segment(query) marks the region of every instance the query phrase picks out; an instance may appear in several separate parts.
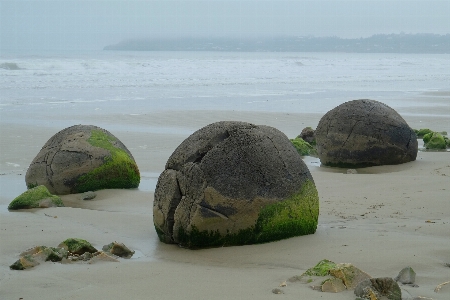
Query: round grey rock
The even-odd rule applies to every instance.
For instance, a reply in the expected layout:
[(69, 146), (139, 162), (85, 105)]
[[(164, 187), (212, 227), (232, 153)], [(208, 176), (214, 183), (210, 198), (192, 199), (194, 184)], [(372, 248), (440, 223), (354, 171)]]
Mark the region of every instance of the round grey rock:
[(321, 119), (315, 132), (318, 155), (322, 164), (330, 166), (347, 167), (362, 167), (366, 166), (399, 164), (414, 161), (417, 155), (418, 145), (416, 134), (396, 111), (383, 103), (373, 100), (362, 99), (350, 101), (340, 105), (325, 114)]
[(132, 155), (122, 142), (105, 129), (90, 125), (76, 125), (67, 128), (57, 133), (47, 141), (28, 168), (25, 179), (28, 189), (41, 184), (46, 186), (51, 193), (58, 195), (83, 192), (111, 188), (135, 188), (139, 185), (140, 179), (139, 170)]
[(164, 172), (160, 175), (155, 192), (153, 210), (154, 224), (160, 240), (167, 243), (175, 243), (188, 248), (194, 248), (246, 244), (266, 242), (298, 235), (315, 233), (319, 209), (317, 192), (310, 172), (287, 137), (275, 128), (255, 125), (243, 122), (217, 122), (200, 129), (181, 143), (168, 160)]

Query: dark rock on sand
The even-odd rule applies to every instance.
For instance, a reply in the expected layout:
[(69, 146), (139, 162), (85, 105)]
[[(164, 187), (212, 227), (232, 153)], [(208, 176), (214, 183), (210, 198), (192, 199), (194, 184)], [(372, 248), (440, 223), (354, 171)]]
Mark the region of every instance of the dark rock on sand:
[(109, 132), (99, 127), (88, 125), (76, 125), (58, 132), (46, 143), (32, 162), (27, 171), (25, 180), (28, 188), (43, 184), (54, 194), (80, 193), (95, 190), (113, 188), (137, 188), (140, 181), (139, 171), (133, 157), (125, 145)]
[(400, 271), (397, 277), (395, 277), (395, 281), (397, 281), (403, 284), (414, 284), (415, 282), (415, 278), (416, 274), (414, 270), (410, 267), (406, 267)]
[(367, 279), (359, 283), (354, 292), (356, 296), (357, 296), (363, 299), (374, 300), (388, 299), (391, 300), (401, 300), (401, 290), (397, 283), (392, 278), (386, 277), (384, 278), (373, 278)]
[(20, 258), (15, 263), (10, 266), (10, 269), (17, 270), (22, 270), (30, 268), (38, 265), (42, 262), (49, 261), (56, 262), (60, 261), (68, 256), (68, 251), (63, 248), (59, 248), (42, 246), (37, 246), (30, 249), (20, 254)]
[(331, 166), (346, 167), (399, 164), (416, 160), (418, 146), (416, 133), (410, 128), (406, 122), (395, 110), (380, 102), (372, 100), (353, 100), (340, 105), (325, 114), (321, 119), (315, 132), (318, 155), (322, 164)]
[(297, 138), (301, 138), (305, 141), (312, 145), (315, 145), (316, 141), (315, 136), (315, 131), (313, 128), (309, 127), (305, 127), (301, 132), (299, 136), (297, 136)]
[(9, 204), (8, 209), (11, 210), (35, 208), (61, 207), (65, 206), (64, 205), (60, 197), (55, 195), (52, 195), (45, 186), (41, 185), (30, 189), (26, 191), (17, 197)]
[(82, 239), (76, 238), (69, 238), (64, 241), (58, 245), (59, 248), (63, 248), (65, 249), (72, 254), (76, 254), (81, 255), (87, 252), (94, 253), (99, 251), (93, 247), (88, 241)]
[(82, 194), (81, 193), (80, 199), (83, 200), (91, 200), (95, 198), (97, 196), (95, 192), (89, 191), (87, 192), (86, 192)]
[(134, 254), (136, 252), (130, 249), (122, 243), (114, 242), (110, 243), (110, 244), (103, 246), (102, 251), (107, 252), (123, 258), (131, 258)]
[(176, 243), (184, 247), (193, 248), (249, 244), (267, 242), (295, 236), (315, 233), (319, 210), (318, 194), (312, 177), (308, 169), (286, 136), (275, 128), (240, 122), (216, 122), (197, 131), (180, 144), (168, 160), (165, 171), (160, 175), (155, 193), (153, 211), (155, 228), (161, 241), (168, 243)]

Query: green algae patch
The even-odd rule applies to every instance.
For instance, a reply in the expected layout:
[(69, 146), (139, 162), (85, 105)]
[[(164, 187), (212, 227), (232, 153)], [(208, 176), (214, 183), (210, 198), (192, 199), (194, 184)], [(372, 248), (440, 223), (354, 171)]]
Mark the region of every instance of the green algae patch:
[[(25, 209), (34, 208), (54, 206), (59, 207), (65, 207), (60, 197), (55, 195), (52, 195), (44, 185), (39, 186), (35, 187), (28, 190), (17, 197), (9, 204), (8, 209), (11, 210)], [(45, 205), (41, 204), (44, 202), (48, 202)]]
[(307, 142), (302, 139), (303, 138), (298, 138), (292, 139), (290, 139), (291, 142), (294, 147), (301, 156), (307, 156), (312, 154), (316, 154), (316, 152), (313, 146)]
[(325, 259), (323, 259), (315, 266), (309, 269), (302, 274), (303, 277), (303, 275), (312, 276), (325, 276), (329, 275), (330, 271), (336, 268), (337, 264), (329, 260)]
[(423, 137), (423, 139), (425, 148), (428, 149), (446, 149), (447, 145), (444, 136), (439, 133), (435, 132), (427, 134)]
[(106, 134), (100, 130), (92, 130), (91, 135), (88, 141), (92, 146), (99, 147), (110, 151), (111, 155), (104, 158), (104, 162), (101, 166), (78, 178), (75, 187), (75, 191), (78, 193), (103, 189), (117, 189), (138, 188), (140, 181), (140, 174), (137, 165), (127, 152), (122, 149), (115, 147), (112, 143), (117, 140), (113, 137)]
[(429, 129), (421, 129), (417, 130), (414, 130), (418, 138), (419, 137), (423, 137), (428, 134), (431, 133), (433, 133), (433, 131)]
[[(261, 209), (255, 225), (235, 233), (221, 234), (217, 231), (200, 231), (194, 226), (188, 231), (180, 227), (178, 231), (178, 241), (181, 246), (193, 249), (200, 248), (226, 246), (251, 244), (264, 243), (288, 238), (296, 236), (311, 234), (315, 233), (317, 227), (319, 211), (319, 199), (317, 189), (312, 181), (306, 181), (303, 185), (300, 191), (287, 199), (276, 203), (267, 205)], [(164, 242), (166, 235), (156, 228), (160, 240)]]
[(88, 241), (82, 239), (76, 238), (69, 238), (64, 241), (57, 246), (61, 248), (65, 249), (71, 253), (73, 254), (77, 254), (81, 255), (85, 253), (85, 252), (94, 253), (98, 251), (98, 250), (91, 245)]

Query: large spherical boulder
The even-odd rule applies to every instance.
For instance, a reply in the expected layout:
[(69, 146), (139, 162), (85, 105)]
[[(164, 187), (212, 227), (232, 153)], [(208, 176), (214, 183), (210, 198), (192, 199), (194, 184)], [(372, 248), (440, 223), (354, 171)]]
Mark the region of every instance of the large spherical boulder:
[(183, 141), (170, 157), (163, 172), (159, 177), (155, 193), (153, 209), (154, 224), (160, 240), (167, 243), (176, 243), (184, 247), (193, 248), (237, 245), (268, 242), (300, 235), (311, 234), (316, 231), (319, 209), (319, 201), (317, 191), (311, 174), (299, 155), (286, 136), (275, 128), (255, 125), (243, 122), (217, 122), (200, 129)]
[(316, 136), (317, 152), (322, 164), (331, 166), (350, 167), (399, 164), (416, 160), (418, 148), (417, 138), (415, 133), (398, 113), (387, 105), (377, 101), (364, 99), (349, 101), (338, 106), (325, 114), (321, 119), (315, 132)]
[(90, 125), (75, 125), (59, 132), (49, 139), (32, 162), (27, 171), (25, 179), (28, 188), (40, 185), (45, 185), (51, 193), (60, 195), (112, 188), (137, 188), (140, 181), (140, 173), (132, 155), (122, 142), (105, 129)]

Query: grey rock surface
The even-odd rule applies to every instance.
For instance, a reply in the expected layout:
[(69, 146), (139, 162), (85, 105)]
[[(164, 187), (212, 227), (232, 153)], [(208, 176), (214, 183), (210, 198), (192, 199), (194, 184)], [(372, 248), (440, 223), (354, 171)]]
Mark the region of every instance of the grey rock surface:
[(302, 138), (302, 139), (310, 144), (314, 144), (315, 142), (315, 130), (310, 127), (305, 127), (301, 132), (299, 136), (297, 137)]
[(344, 167), (399, 164), (416, 160), (418, 146), (416, 134), (396, 111), (383, 103), (373, 100), (362, 99), (350, 101), (342, 104), (327, 112), (321, 119), (315, 132), (318, 155), (323, 165)]
[(403, 284), (414, 284), (415, 282), (416, 273), (415, 272), (411, 267), (404, 267), (399, 273), (395, 280)]
[(392, 278), (388, 277), (384, 277), (382, 278), (372, 278), (361, 281), (356, 287), (354, 292), (356, 296), (361, 298), (370, 300), (375, 299), (402, 300), (401, 294), (401, 290), (397, 283)]
[[(61, 195), (65, 194), (85, 192), (93, 189), (114, 188), (127, 188), (136, 187), (139, 183), (139, 171), (132, 155), (122, 142), (119, 141), (116, 137), (106, 130), (92, 125), (75, 125), (62, 130), (49, 139), (31, 163), (27, 171), (25, 179), (26, 183), (29, 188), (37, 185), (45, 185), (51, 193)], [(109, 161), (114, 162), (113, 154), (109, 148), (119, 149), (128, 155), (128, 161), (115, 164), (131, 170), (131, 176), (128, 172), (115, 171), (114, 168), (105, 174), (101, 175), (101, 179), (95, 180), (90, 183), (80, 183), (80, 178), (104, 165)], [(98, 144), (105, 145), (107, 147), (94, 146), (90, 139), (94, 131), (99, 137)]]
[[(218, 246), (221, 241), (228, 245), (250, 243), (254, 238), (251, 233), (233, 241), (226, 241), (220, 238), (227, 235), (243, 234), (241, 231), (255, 226), (261, 208), (284, 200), (299, 192), (307, 181), (311, 184), (316, 192), (312, 176), (300, 156), (285, 135), (276, 129), (268, 126), (259, 126), (243, 122), (217, 122), (200, 129), (181, 143), (168, 160), (165, 169), (159, 178), (155, 193), (153, 213), (155, 227), (161, 241), (168, 243), (177, 243), (190, 248), (199, 247)], [(315, 201), (305, 218), (314, 228), (311, 233), (315, 231), (318, 209), (318, 198), (316, 207)], [(199, 234), (197, 241), (192, 239), (194, 234)], [(200, 238), (203, 233), (207, 235)]]

